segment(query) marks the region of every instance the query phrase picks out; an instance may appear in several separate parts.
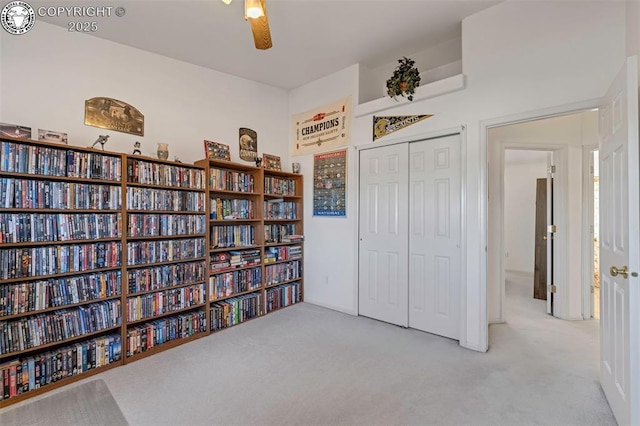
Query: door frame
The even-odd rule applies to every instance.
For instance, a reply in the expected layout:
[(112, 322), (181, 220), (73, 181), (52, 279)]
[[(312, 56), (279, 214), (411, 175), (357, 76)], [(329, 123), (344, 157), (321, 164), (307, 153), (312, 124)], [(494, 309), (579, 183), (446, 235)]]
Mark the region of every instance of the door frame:
[[(455, 135), (460, 135), (460, 144), (461, 166), (460, 175), (461, 181), (460, 190), (461, 194), (460, 229), (461, 234), (460, 243), (460, 266), (466, 271), (460, 275), (460, 335), (459, 346), (468, 347), (466, 340), (467, 332), (467, 277), (469, 273), (466, 269), (467, 257), (467, 160), (467, 126), (463, 124), (457, 127), (453, 127), (427, 132), (420, 133), (416, 135), (394, 138), (373, 144), (359, 145), (354, 145), (357, 155), (357, 165), (355, 175), (357, 194), (357, 200), (356, 217), (360, 217), (360, 151), (398, 144), (416, 142), (424, 140), (435, 139)], [(357, 261), (355, 266), (357, 281), (355, 288), (356, 315), (359, 315), (359, 293), (360, 289), (359, 262), (359, 244), (356, 244), (355, 253)], [(360, 237), (360, 222), (358, 218), (356, 230), (356, 242)]]
[[(500, 290), (499, 295), (499, 318), (491, 323), (505, 323), (506, 286), (505, 261), (504, 255), (505, 249), (505, 232), (504, 228), (506, 215), (505, 210), (505, 187), (504, 183), (505, 167), (505, 150), (552, 152), (554, 156), (553, 164), (560, 165), (566, 170), (567, 150), (567, 146), (558, 144), (540, 143), (532, 141), (511, 139), (509, 140), (498, 140), (500, 160), (498, 166), (498, 172), (500, 179), (500, 184), (498, 188), (498, 199), (500, 203), (498, 223), (499, 227), (490, 230), (498, 234), (498, 273)], [(567, 250), (561, 250), (562, 246), (566, 248), (568, 215), (567, 209), (561, 197), (567, 193), (568, 181), (566, 176), (557, 172), (554, 181), (553, 201), (554, 209), (554, 222), (559, 227), (554, 239), (557, 248), (553, 251), (553, 262), (555, 266), (554, 280), (567, 275), (566, 262)]]
[(596, 145), (584, 145), (582, 153), (583, 177), (583, 210), (582, 272), (583, 280), (583, 292), (582, 305), (583, 319), (592, 319), (594, 312), (594, 293), (590, 290), (594, 283), (594, 255), (593, 236), (596, 229), (592, 229), (595, 211), (594, 200), (594, 191), (592, 166), (594, 168), (593, 156), (593, 152), (600, 148)]
[[(481, 300), (479, 316), (480, 324), (485, 324), (480, 335), (479, 350), (485, 351), (489, 348), (488, 339), (489, 329), (487, 299), (488, 295), (487, 291), (488, 273), (489, 268), (488, 261), (488, 173), (489, 169), (488, 158), (488, 143), (489, 137), (488, 133), (490, 128), (519, 123), (573, 113), (599, 107), (599, 98), (541, 109), (518, 113), (480, 121), (479, 159), (480, 180), (479, 184), (480, 188), (479, 200), (480, 208), (480, 234), (478, 250), (481, 254), (479, 273), (480, 279), (480, 289)], [(466, 303), (462, 306), (466, 308)]]
[[(498, 273), (500, 290), (499, 295), (499, 314), (497, 319), (492, 321), (492, 324), (505, 322), (506, 281), (504, 251), (505, 247), (505, 233), (504, 226), (506, 214), (505, 209), (505, 190), (504, 186), (505, 154), (506, 150), (552, 152), (554, 156), (554, 164), (563, 166), (566, 171), (567, 145), (543, 143), (525, 140), (508, 139), (496, 141), (501, 154), (497, 172), (500, 178), (497, 194), (499, 204), (497, 226), (488, 230), (497, 234), (496, 260), (498, 261)], [(562, 244), (567, 240), (568, 232), (567, 226), (568, 222), (566, 207), (561, 197), (567, 193), (568, 182), (566, 178), (566, 172), (563, 174), (557, 173), (554, 182), (554, 221), (558, 229), (553, 259), (554, 265), (556, 265), (554, 277), (555, 280), (566, 275), (567, 244)], [(487, 251), (487, 273), (489, 273), (490, 259)], [(560, 249), (565, 246), (564, 250)]]

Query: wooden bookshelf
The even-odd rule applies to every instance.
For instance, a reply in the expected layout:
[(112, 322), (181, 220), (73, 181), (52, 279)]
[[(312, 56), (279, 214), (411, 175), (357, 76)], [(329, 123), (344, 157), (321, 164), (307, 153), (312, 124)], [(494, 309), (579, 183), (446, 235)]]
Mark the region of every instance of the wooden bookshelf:
[[(115, 367), (144, 358), (275, 311), (303, 300), (303, 217), (302, 176), (219, 160), (200, 160), (195, 165), (53, 143), (0, 137), (0, 408)], [(289, 241), (290, 235), (300, 235), (299, 240)]]
[[(302, 175), (268, 170), (247, 165), (225, 161), (204, 159), (195, 164), (208, 169), (208, 200), (210, 263), (209, 301), (211, 305), (209, 329), (214, 332), (263, 315), (267, 312), (266, 306), (267, 295), (273, 293), (278, 286), (295, 286), (299, 289), (295, 300), (290, 301), (285, 297), (279, 307), (302, 300), (302, 241), (292, 242), (281, 242), (284, 235), (303, 235)], [(253, 239), (226, 240), (223, 227), (233, 227), (243, 225), (252, 227)], [(260, 285), (255, 285), (255, 280), (249, 280), (253, 285), (238, 285), (238, 275), (254, 270), (259, 272)], [(234, 209), (234, 205), (251, 205), (252, 214), (248, 217)], [(266, 273), (282, 273), (278, 283), (268, 284)], [(255, 257), (258, 252), (260, 265), (246, 265)], [(278, 260), (266, 263), (266, 254), (277, 256)], [(296, 259), (288, 259), (289, 250), (296, 252)], [(226, 245), (236, 245), (232, 247), (217, 247)], [(235, 262), (230, 261), (232, 256), (236, 258)], [(243, 254), (247, 254), (247, 259), (243, 259)], [(290, 266), (288, 272), (284, 266)]]
[(202, 167), (141, 156), (126, 156), (126, 231), (127, 239), (126, 252), (122, 255), (126, 259), (125, 324), (123, 328), (124, 362), (129, 363), (206, 335), (207, 328), (206, 317), (206, 290), (207, 268), (206, 262), (207, 246), (206, 186), (205, 171)]
[(121, 345), (124, 264), (120, 256), (125, 243), (124, 223), (123, 154), (60, 144), (0, 137), (0, 331), (0, 408), (122, 364)]
[[(210, 333), (218, 330), (216, 313), (220, 309), (227, 309), (227, 317), (232, 314), (229, 307), (239, 300), (246, 300), (253, 297), (259, 300), (254, 317), (262, 314), (261, 308), (263, 284), (262, 276), (263, 272), (262, 260), (263, 252), (263, 198), (261, 190), (263, 176), (262, 169), (254, 166), (218, 160), (205, 159), (195, 163), (207, 170), (207, 214), (209, 219), (208, 236), (210, 251), (209, 255), (208, 310), (208, 324)], [(234, 325), (242, 319), (236, 308)]]

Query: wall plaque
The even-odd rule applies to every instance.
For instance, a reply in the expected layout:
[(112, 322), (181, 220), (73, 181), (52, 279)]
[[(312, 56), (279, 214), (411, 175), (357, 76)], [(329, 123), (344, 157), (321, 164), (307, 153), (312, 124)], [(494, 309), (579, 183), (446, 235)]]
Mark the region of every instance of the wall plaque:
[(110, 98), (102, 97), (96, 97), (85, 101), (85, 124), (90, 126), (132, 134), (140, 136), (144, 136), (144, 115), (136, 108), (122, 101)]

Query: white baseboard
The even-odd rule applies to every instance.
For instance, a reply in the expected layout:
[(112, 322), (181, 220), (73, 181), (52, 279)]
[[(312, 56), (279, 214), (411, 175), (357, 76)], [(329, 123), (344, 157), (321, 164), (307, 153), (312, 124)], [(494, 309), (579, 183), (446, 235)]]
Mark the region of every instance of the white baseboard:
[(340, 312), (354, 316), (355, 316), (359, 315), (352, 309), (347, 309), (318, 301), (310, 299), (309, 299), (305, 297), (304, 302), (307, 303)]

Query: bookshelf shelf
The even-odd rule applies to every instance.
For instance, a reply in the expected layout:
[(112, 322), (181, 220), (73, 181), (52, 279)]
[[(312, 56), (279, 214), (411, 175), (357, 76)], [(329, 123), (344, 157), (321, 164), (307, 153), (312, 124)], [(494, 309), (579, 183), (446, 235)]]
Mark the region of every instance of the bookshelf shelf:
[(205, 331), (206, 332), (199, 332), (190, 336), (181, 338), (156, 345), (142, 352), (131, 355), (127, 355), (125, 359), (125, 365), (148, 357), (164, 351), (181, 345), (206, 336), (209, 334)]
[[(83, 275), (116, 270), (120, 270), (122, 266), (114, 266), (105, 268), (95, 269), (80, 271), (64, 273), (46, 275), (32, 276), (16, 278), (12, 278), (1, 280), (0, 278), (0, 284), (9, 284), (22, 282), (26, 281), (45, 280), (52, 278), (69, 277), (79, 275)], [(50, 243), (53, 244), (58, 244), (56, 243)]]
[(193, 262), (207, 260), (203, 257), (199, 257), (197, 258), (192, 258), (180, 259), (168, 261), (152, 263), (141, 264), (133, 265), (127, 265), (127, 269), (132, 269), (147, 268), (156, 266), (160, 266), (176, 264), (181, 263), (189, 263)]
[(31, 354), (35, 352), (42, 352), (42, 350), (58, 346), (63, 346), (81, 340), (85, 340), (89, 338), (115, 331), (116, 330), (120, 330), (121, 325), (116, 325), (118, 326), (109, 327), (93, 332), (79, 335), (66, 339), (58, 341), (40, 345), (30, 348), (22, 350), (5, 353), (0, 354), (1, 358), (13, 358), (20, 355)]
[[(158, 215), (170, 215), (168, 214), (177, 215), (202, 215), (206, 212), (204, 210), (200, 211), (182, 210), (156, 210), (154, 209), (152, 213)], [(127, 213), (138, 214), (148, 214), (151, 213), (147, 210), (127, 209)]]
[(132, 292), (128, 293), (128, 297), (138, 296), (155, 293), (157, 293), (160, 291), (173, 289), (185, 287), (192, 285), (205, 284), (208, 282), (201, 279), (201, 281), (189, 282), (182, 283), (175, 285), (164, 287), (146, 291)]
[(257, 245), (249, 245), (245, 246), (240, 246), (220, 247), (211, 248), (209, 253), (215, 253), (232, 251), (237, 250), (244, 250), (260, 248), (263, 246)]
[(13, 396), (9, 400), (0, 400), (0, 408), (3, 408), (11, 404), (14, 404), (54, 390), (60, 387), (65, 386), (74, 382), (85, 379), (94, 375), (99, 374), (120, 366), (123, 364), (122, 359), (103, 366), (97, 367), (78, 374), (72, 375), (44, 385), (38, 388)]
[(264, 316), (265, 314), (266, 313), (262, 312), (260, 314), (254, 317), (250, 318), (248, 318), (238, 323), (230, 325), (220, 328), (211, 331), (211, 334), (215, 334), (234, 327), (240, 325), (241, 325), (253, 320), (258, 319)]
[(292, 261), (298, 260), (302, 260), (302, 259), (301, 255), (300, 257), (290, 258), (282, 260), (280, 260), (272, 262), (264, 263), (265, 266), (274, 265), (285, 263)]
[(293, 279), (280, 282), (276, 283), (269, 284), (265, 285), (265, 289), (276, 287), (282, 285), (298, 282), (302, 280), (302, 278), (295, 278), (297, 279)]
[(176, 235), (156, 236), (127, 236), (128, 241), (162, 240), (171, 239), (181, 239), (198, 238), (202, 238), (206, 237), (206, 234), (184, 234), (180, 235)]
[(273, 194), (269, 194), (265, 193), (264, 196), (265, 199), (280, 199), (280, 198), (296, 200), (302, 200), (302, 196), (289, 195)]
[(267, 243), (263, 246), (266, 248), (271, 247), (276, 247), (292, 245), (302, 245), (303, 241), (294, 241), (290, 242), (271, 243)]
[(40, 214), (103, 214), (116, 213), (121, 212), (121, 208), (115, 209), (75, 209), (71, 210), (67, 209), (32, 208), (21, 207), (17, 207), (15, 208), (0, 208), (0, 214), (13, 213), (20, 213), (25, 212), (32, 213), (36, 211)]
[(229, 268), (217, 269), (210, 268), (210, 270), (209, 275), (212, 276), (217, 275), (223, 273), (231, 272), (241, 270), (256, 268), (261, 266), (261, 264), (252, 264), (254, 265), (249, 265), (230, 267)]
[(127, 321), (126, 325), (129, 327), (146, 323), (155, 321), (156, 320), (164, 318), (164, 317), (173, 316), (186, 312), (203, 308), (208, 304), (202, 303), (198, 304), (184, 308), (167, 312), (154, 316), (147, 317), (139, 319), (140, 320)]
[(242, 292), (236, 293), (230, 295), (217, 298), (210, 299), (210, 303), (218, 302), (248, 294), (255, 293), (260, 291), (264, 288), (260, 287), (255, 289)]
[[(127, 182), (127, 186), (132, 187), (150, 188), (157, 189), (177, 191), (201, 192), (205, 192), (205, 189), (193, 188), (178, 186), (160, 185), (156, 184), (148, 184), (131, 182)], [(183, 213), (181, 212), (171, 212), (174, 213)]]
[(105, 297), (104, 298), (92, 299), (85, 301), (77, 303), (58, 306), (40, 310), (35, 310), (21, 313), (17, 314), (8, 315), (4, 316), (0, 315), (0, 321), (4, 321), (36, 315), (55, 311), (63, 309), (67, 309), (93, 303), (96, 303), (113, 300), (121, 298), (120, 294), (115, 296)]
[(46, 246), (54, 244), (59, 245), (83, 244), (99, 242), (106, 242), (121, 241), (122, 237), (117, 237), (115, 238), (104, 238), (85, 240), (69, 240), (61, 241), (39, 242), (29, 242), (9, 243), (5, 242), (1, 243), (3, 248), (10, 248), (31, 247)]
[(257, 197), (261, 195), (260, 193), (252, 192), (237, 191), (231, 190), (226, 190), (210, 189), (208, 192), (211, 194), (228, 195), (232, 196), (251, 197), (253, 196)]
[[(55, 181), (79, 183), (87, 183), (89, 179), (91, 184), (122, 186), (120, 181), (108, 180), (91, 179), (72, 177), (48, 175), (25, 173), (21, 173), (0, 171), (0, 177), (6, 177), (17, 178), (25, 180), (36, 180)], [(67, 209), (66, 212), (70, 212)]]
[(260, 219), (211, 219), (208, 221), (212, 224), (216, 224), (223, 225), (238, 223), (242, 224), (243, 223), (254, 223), (263, 221)]

